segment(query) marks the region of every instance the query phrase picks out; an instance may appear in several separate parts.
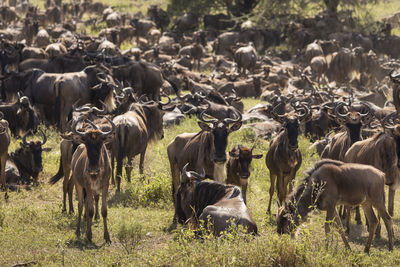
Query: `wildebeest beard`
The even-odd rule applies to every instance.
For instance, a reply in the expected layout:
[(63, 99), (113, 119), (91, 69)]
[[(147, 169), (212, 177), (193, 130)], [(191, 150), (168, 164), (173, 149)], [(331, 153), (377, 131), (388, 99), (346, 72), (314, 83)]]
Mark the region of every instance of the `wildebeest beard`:
[(346, 127), (350, 130), (349, 131), (351, 141), (351, 145), (352, 144), (360, 140), (360, 138), (361, 126), (362, 126), (360, 122), (358, 123), (346, 123)]
[(397, 161), (397, 165), (399, 169), (400, 167), (400, 136), (395, 135), (397, 136), (394, 137), (396, 144), (396, 153), (398, 158)]

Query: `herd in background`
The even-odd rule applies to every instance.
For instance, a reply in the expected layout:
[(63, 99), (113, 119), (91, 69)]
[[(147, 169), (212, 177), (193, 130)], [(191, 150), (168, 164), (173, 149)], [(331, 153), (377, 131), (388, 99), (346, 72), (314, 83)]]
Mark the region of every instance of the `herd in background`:
[[(400, 130), (400, 77), (393, 69), (400, 69), (400, 37), (390, 35), (390, 25), (386, 24), (382, 33), (352, 33), (349, 20), (338, 18), (334, 21), (324, 13), (305, 19), (295, 18), (277, 28), (260, 28), (249, 20), (242, 20), (222, 14), (203, 16), (203, 29), (199, 29), (199, 16), (192, 11), (172, 20), (167, 12), (156, 6), (149, 7), (147, 17), (140, 13), (121, 12), (98, 2), (64, 3), (60, 0), (45, 2), (45, 12), (27, 1), (10, 0), (9, 5), (0, 6), (0, 61), (1, 69), (0, 140), (1, 186), (6, 190), (37, 183), (42, 166), (42, 153), (47, 137), (42, 131), (43, 141), (26, 141), (37, 130), (39, 123), (55, 126), (62, 136), (59, 171), (49, 180), (52, 185), (63, 178), (63, 213), (67, 210), (67, 194), (69, 202), (69, 213), (73, 212), (73, 188), (78, 192), (78, 225), (76, 235), (80, 236), (80, 219), (85, 207), (86, 237), (91, 240), (92, 217), (99, 218), (99, 200), (101, 194), (105, 241), (111, 242), (107, 227), (107, 199), (110, 181), (115, 184), (117, 193), (121, 191), (122, 167), (126, 165), (126, 178), (130, 181), (133, 157), (140, 155), (139, 170), (143, 175), (146, 149), (149, 143), (164, 138), (164, 128), (179, 123), (187, 116), (197, 115), (200, 132), (177, 135), (167, 148), (172, 180), (172, 196), (175, 210), (173, 222), (198, 224), (203, 219), (211, 219), (214, 231), (218, 235), (229, 226), (229, 220), (246, 227), (249, 233), (257, 233), (257, 227), (246, 205), (251, 160), (263, 157), (253, 153), (253, 149), (238, 144), (227, 154), (228, 135), (242, 127), (253, 129), (258, 139), (272, 139), (265, 160), (270, 173), (269, 203), (266, 210), (270, 213), (275, 187), (280, 205), (277, 217), (278, 233), (290, 233), (308, 215), (311, 206), (327, 211), (327, 223), (333, 220), (341, 225), (341, 217), (345, 217), (348, 232), (351, 207), (361, 205), (367, 218), (369, 236), (365, 251), (369, 251), (378, 223), (372, 208), (376, 208), (388, 231), (389, 249), (393, 249), (393, 230), (394, 196), (399, 184)], [(322, 160), (316, 163), (297, 188), (293, 189), (296, 173), (303, 161), (298, 144), (298, 134), (303, 134), (311, 140)], [(108, 26), (95, 37), (77, 29), (104, 21)], [(299, 48), (296, 55), (273, 49), (284, 41)], [(259, 104), (245, 112), (242, 98), (262, 99), (267, 104)], [(10, 134), (23, 139), (20, 148), (9, 154)], [(388, 213), (385, 207), (384, 184), (389, 187)], [(120, 51), (123, 43), (135, 43), (136, 48)], [(346, 246), (350, 247), (340, 225), (339, 229)], [(393, 101), (387, 101), (390, 87), (393, 91)], [(344, 205), (340, 216), (336, 210), (338, 204)], [(203, 181), (207, 177), (218, 182)], [(358, 209), (357, 220), (361, 223)], [(326, 233), (331, 228), (326, 224)]]

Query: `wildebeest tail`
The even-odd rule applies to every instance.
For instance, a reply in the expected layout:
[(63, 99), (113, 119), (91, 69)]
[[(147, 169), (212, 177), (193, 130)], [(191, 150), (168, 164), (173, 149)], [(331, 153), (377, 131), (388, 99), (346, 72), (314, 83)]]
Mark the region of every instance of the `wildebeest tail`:
[(54, 90), (56, 95), (55, 106), (55, 117), (56, 123), (57, 123), (61, 126), (60, 116), (61, 112), (61, 97), (60, 92), (61, 82), (55, 82), (54, 85)]
[(53, 185), (59, 181), (64, 175), (62, 163), (62, 158), (60, 155), (60, 160), (59, 169), (57, 173), (58, 174), (56, 174), (49, 180), (49, 184)]
[(126, 125), (122, 124), (119, 124), (117, 128), (117, 136), (118, 140), (117, 149), (118, 149), (117, 154), (117, 176), (121, 176), (122, 174), (122, 166), (123, 160), (125, 156), (125, 151), (127, 135), (128, 130)]
[(163, 74), (162, 73), (163, 78), (169, 83), (177, 95), (179, 93), (179, 89), (175, 82), (169, 79)]

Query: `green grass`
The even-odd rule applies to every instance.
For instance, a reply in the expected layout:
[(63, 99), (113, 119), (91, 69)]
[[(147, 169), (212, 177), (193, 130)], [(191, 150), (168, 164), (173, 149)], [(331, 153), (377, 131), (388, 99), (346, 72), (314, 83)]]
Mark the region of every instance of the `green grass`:
[[(264, 158), (253, 161), (248, 197), (248, 205), (259, 228), (260, 236), (250, 237), (238, 232), (219, 238), (208, 236), (202, 240), (194, 239), (191, 231), (180, 226), (173, 233), (166, 230), (170, 225), (173, 214), (170, 186), (171, 180), (166, 152), (166, 146), (178, 133), (199, 131), (196, 118), (186, 119), (181, 125), (165, 129), (165, 138), (150, 145), (146, 155), (144, 176), (138, 174), (136, 159), (132, 181), (129, 185), (123, 178), (121, 194), (115, 195), (115, 187), (111, 186), (108, 201), (108, 219), (112, 245), (105, 245), (103, 239), (103, 225), (101, 219), (93, 225), (93, 244), (88, 244), (85, 240), (84, 230), (80, 240), (75, 237), (76, 215), (61, 214), (62, 182), (50, 187), (46, 182), (58, 169), (59, 151), (58, 147), (60, 139), (53, 130), (48, 130), (49, 140), (46, 146), (53, 149), (44, 155), (44, 172), (41, 176), (41, 185), (29, 191), (11, 192), (7, 203), (0, 197), (0, 266), (7, 266), (23, 262), (34, 262), (40, 266), (89, 266), (183, 266), (194, 265), (213, 266), (217, 265), (248, 266), (338, 265), (400, 265), (400, 253), (398, 249), (393, 252), (388, 253), (386, 233), (383, 229), (383, 239), (374, 241), (370, 257), (362, 252), (366, 239), (366, 227), (353, 225), (350, 243), (354, 251), (346, 251), (337, 233), (333, 232), (331, 241), (327, 249), (323, 227), (324, 214), (314, 214), (309, 221), (300, 227), (295, 239), (277, 234), (274, 215), (267, 215), (266, 210), (268, 202), (269, 177)], [(312, 165), (318, 159), (309, 148), (310, 143), (303, 137), (299, 137), (299, 143), (303, 158), (303, 165), (297, 174), (296, 181), (300, 179), (304, 170)], [(250, 129), (242, 129), (230, 135), (228, 149), (239, 143), (251, 146), (256, 138)], [(399, 198), (396, 198), (396, 207), (394, 220), (396, 237), (400, 235), (398, 223), (400, 219)], [(268, 141), (258, 140), (255, 151), (265, 155), (268, 149)], [(246, 109), (259, 102), (252, 99), (245, 99)], [(13, 140), (10, 151), (17, 147), (18, 141)], [(274, 195), (273, 214), (277, 211)], [(400, 245), (396, 238), (395, 248)], [(75, 211), (78, 205), (74, 200)]]

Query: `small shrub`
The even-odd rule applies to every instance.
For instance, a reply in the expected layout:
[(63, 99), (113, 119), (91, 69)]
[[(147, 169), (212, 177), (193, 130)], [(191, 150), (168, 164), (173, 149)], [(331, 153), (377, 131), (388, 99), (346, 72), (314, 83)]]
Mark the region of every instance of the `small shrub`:
[(128, 223), (124, 221), (123, 222), (122, 221), (118, 227), (118, 228), (116, 236), (118, 240), (129, 255), (137, 246), (138, 246), (143, 236), (142, 226), (140, 224), (136, 223)]

